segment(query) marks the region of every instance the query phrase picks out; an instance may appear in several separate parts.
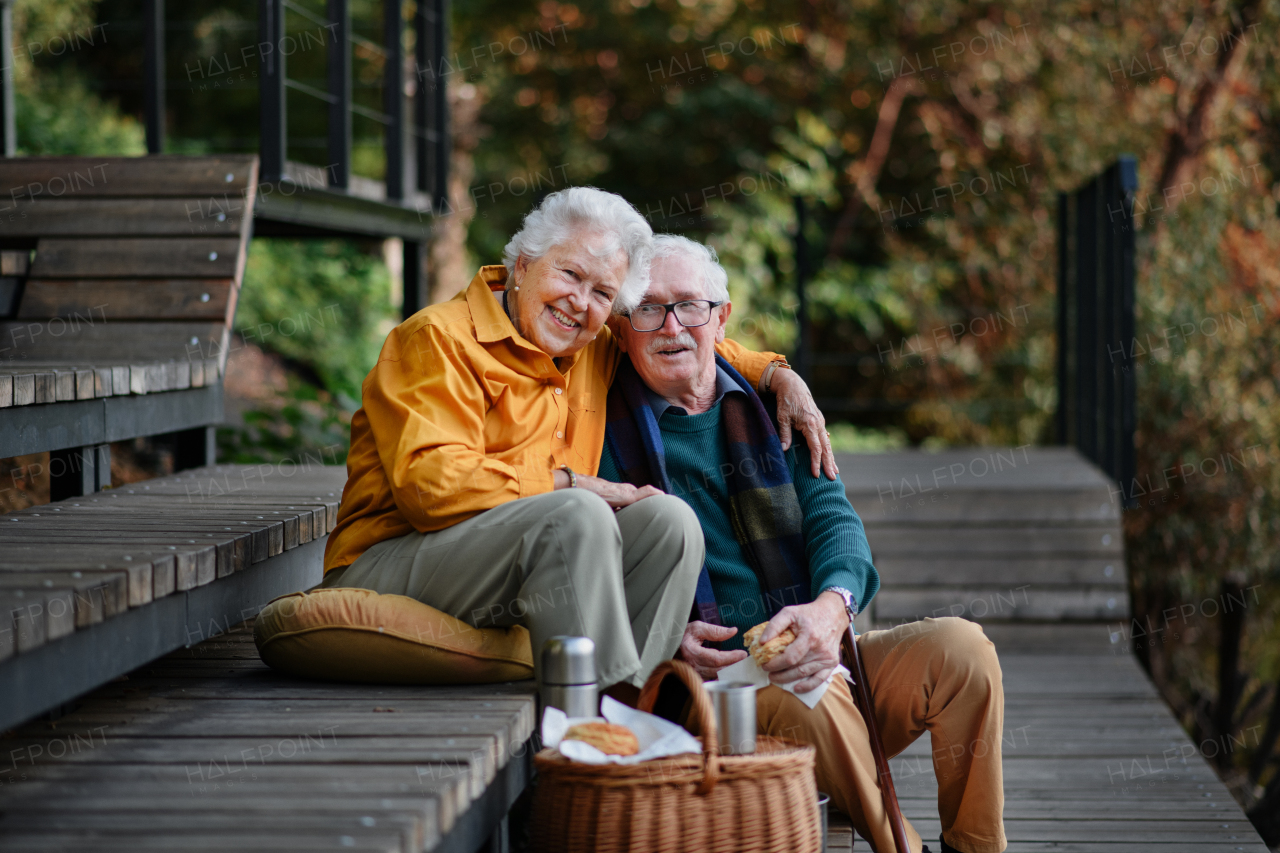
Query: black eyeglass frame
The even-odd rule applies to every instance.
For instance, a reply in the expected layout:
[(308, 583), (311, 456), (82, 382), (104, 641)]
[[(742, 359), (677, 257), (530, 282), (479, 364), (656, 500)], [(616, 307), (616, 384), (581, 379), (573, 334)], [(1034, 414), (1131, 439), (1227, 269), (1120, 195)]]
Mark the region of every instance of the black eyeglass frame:
[(658, 326), (652, 329), (640, 330), (635, 327), (631, 312), (627, 312), (626, 316), (633, 330), (642, 333), (646, 333), (658, 331), (664, 327), (667, 316), (674, 312), (676, 305), (691, 303), (708, 303), (708, 316), (706, 321), (694, 324), (687, 324), (681, 321), (677, 313), (677, 320), (683, 328), (696, 328), (708, 324), (711, 319), (711, 309), (725, 304), (724, 300), (719, 301), (702, 299), (694, 300), (685, 299), (672, 303), (647, 303), (642, 307), (661, 307), (665, 309), (662, 320)]

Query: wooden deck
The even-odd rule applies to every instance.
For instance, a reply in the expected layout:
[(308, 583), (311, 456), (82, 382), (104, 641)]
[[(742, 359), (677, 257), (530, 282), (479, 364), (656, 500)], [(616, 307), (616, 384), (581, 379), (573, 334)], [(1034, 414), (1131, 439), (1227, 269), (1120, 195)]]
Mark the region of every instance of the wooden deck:
[[(0, 849), (7, 851), (100, 850), (375, 851), (478, 850), (529, 776), (535, 706), (531, 682), (476, 688), (419, 688), (321, 684), (279, 676), (259, 661), (246, 625), (187, 650), (180, 650), (94, 692), (61, 720), (31, 723), (0, 739)], [(1176, 722), (1119, 636), (1127, 611), (1117, 509), (1107, 506), (1106, 481), (1069, 453), (1048, 450), (1027, 454), (1026, 479), (955, 478), (943, 488), (876, 517), (889, 477), (925, 475), (964, 460), (918, 454), (841, 458), (840, 464), (885, 577), (884, 605), (867, 616), (887, 625), (917, 615), (949, 615), (956, 606), (979, 621), (1000, 650), (1006, 696), (1004, 747), (1006, 826), (1012, 853), (1181, 853), (1188, 850), (1267, 852), (1227, 791)], [(892, 762), (903, 809), (936, 853), (940, 827), (927, 737)], [(978, 611), (973, 602), (1007, 590), (1023, 587), (1019, 605)], [(853, 835), (835, 818), (830, 849), (849, 849)], [(502, 829), (488, 849), (505, 850)]]
[(90, 695), (76, 711), (56, 721), (31, 723), (0, 740), (0, 849), (7, 851), (171, 850), (284, 851), (473, 851), (482, 844), (528, 780), (535, 705), (532, 682), (465, 688), (414, 688), (313, 683), (279, 675), (260, 663), (248, 624), (189, 649), (175, 652)]

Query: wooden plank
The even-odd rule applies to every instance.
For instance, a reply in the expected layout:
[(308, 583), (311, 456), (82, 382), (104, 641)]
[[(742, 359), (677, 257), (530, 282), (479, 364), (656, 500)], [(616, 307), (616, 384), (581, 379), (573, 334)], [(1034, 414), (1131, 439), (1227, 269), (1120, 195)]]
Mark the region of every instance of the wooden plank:
[(237, 270), (239, 243), (238, 239), (218, 238), (127, 238), (105, 239), (83, 238), (46, 238), (39, 241), (29, 280), (48, 278), (116, 278), (129, 279), (137, 277), (234, 278)]
[(23, 589), (36, 591), (42, 588), (71, 591), (75, 610), (75, 625), (77, 629), (101, 622), (105, 618), (116, 615), (128, 608), (128, 575), (123, 572), (77, 570), (73, 571), (61, 570), (33, 572), (0, 569), (0, 589), (11, 590)]
[[(183, 322), (153, 322), (121, 321), (90, 324), (69, 324), (60, 337), (41, 333), (33, 335), (25, 322), (0, 322), (0, 340), (12, 341), (14, 350), (26, 360), (67, 360), (79, 364), (135, 365), (169, 360), (188, 361), (194, 358), (210, 358), (224, 351), (227, 329), (223, 323), (201, 321)], [(132, 393), (146, 393), (144, 384), (142, 389)]]
[(234, 281), (229, 278), (170, 279), (32, 279), (26, 284), (18, 317), (31, 319), (92, 317), (95, 321), (140, 319), (151, 320), (213, 320), (230, 323), (229, 309)]
[(23, 216), (10, 221), (0, 220), (0, 235), (7, 237), (41, 237), (222, 236), (238, 236), (245, 210), (244, 196), (218, 188), (219, 192), (201, 197), (173, 198), (138, 197), (130, 198), (57, 198), (38, 196), (34, 199), (27, 199), (19, 206)]
[(1070, 587), (1024, 584), (1017, 587), (970, 587), (932, 586), (910, 587), (887, 584), (873, 599), (871, 606), (875, 620), (897, 622), (933, 617), (958, 616), (980, 622), (995, 621), (1126, 620), (1130, 612), (1127, 590), (1122, 587)]
[(1101, 558), (1063, 558), (1021, 554), (996, 557), (981, 557), (959, 554), (937, 557), (902, 556), (887, 554), (875, 560), (883, 586), (945, 585), (954, 587), (1003, 585), (1029, 583), (1039, 586), (1053, 584), (1127, 587), (1125, 565), (1122, 560)]
[(12, 378), (13, 386), (13, 405), (18, 406), (33, 405), (36, 399), (36, 383), (34, 374), (14, 374)]
[(221, 197), (225, 194), (241, 194), (254, 189), (257, 178), (257, 157), (252, 155), (222, 155), (206, 157), (193, 157), (182, 155), (151, 155), (137, 158), (105, 157), (25, 157), (0, 163), (0, 209), (18, 209), (33, 199), (101, 197)]
[(1110, 524), (1067, 527), (1007, 526), (963, 526), (946, 524), (934, 526), (912, 525), (882, 525), (868, 532), (868, 538), (877, 560), (881, 555), (950, 555), (961, 553), (969, 556), (1018, 554), (1051, 557), (1123, 557), (1123, 537), (1118, 526)]
[(13, 376), (9, 374), (0, 374), (0, 408), (6, 408), (14, 405), (13, 382)]
[(6, 250), (0, 252), (0, 275), (25, 277), (29, 271), (30, 259), (30, 250)]

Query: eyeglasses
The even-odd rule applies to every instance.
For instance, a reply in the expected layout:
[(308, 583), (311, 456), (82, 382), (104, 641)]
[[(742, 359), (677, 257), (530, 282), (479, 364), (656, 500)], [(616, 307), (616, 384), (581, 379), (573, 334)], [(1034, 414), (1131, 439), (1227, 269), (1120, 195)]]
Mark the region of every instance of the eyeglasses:
[(707, 324), (710, 320), (712, 308), (722, 305), (724, 301), (700, 300), (688, 300), (679, 302), (664, 304), (643, 304), (632, 310), (628, 316), (632, 329), (638, 332), (650, 332), (663, 328), (668, 312), (674, 312), (681, 325), (687, 328), (697, 327)]

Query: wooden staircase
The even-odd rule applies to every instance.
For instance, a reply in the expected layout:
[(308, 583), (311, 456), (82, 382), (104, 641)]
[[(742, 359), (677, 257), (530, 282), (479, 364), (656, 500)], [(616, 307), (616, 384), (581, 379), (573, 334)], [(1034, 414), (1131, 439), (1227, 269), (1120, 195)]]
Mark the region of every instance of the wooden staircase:
[(842, 455), (838, 460), (850, 500), (864, 522), (882, 585), (867, 620), (880, 624), (897, 624), (931, 616), (961, 616), (980, 622), (1121, 622), (1130, 615), (1118, 496), (1106, 477), (1074, 449), (1061, 447), (1021, 447)]

